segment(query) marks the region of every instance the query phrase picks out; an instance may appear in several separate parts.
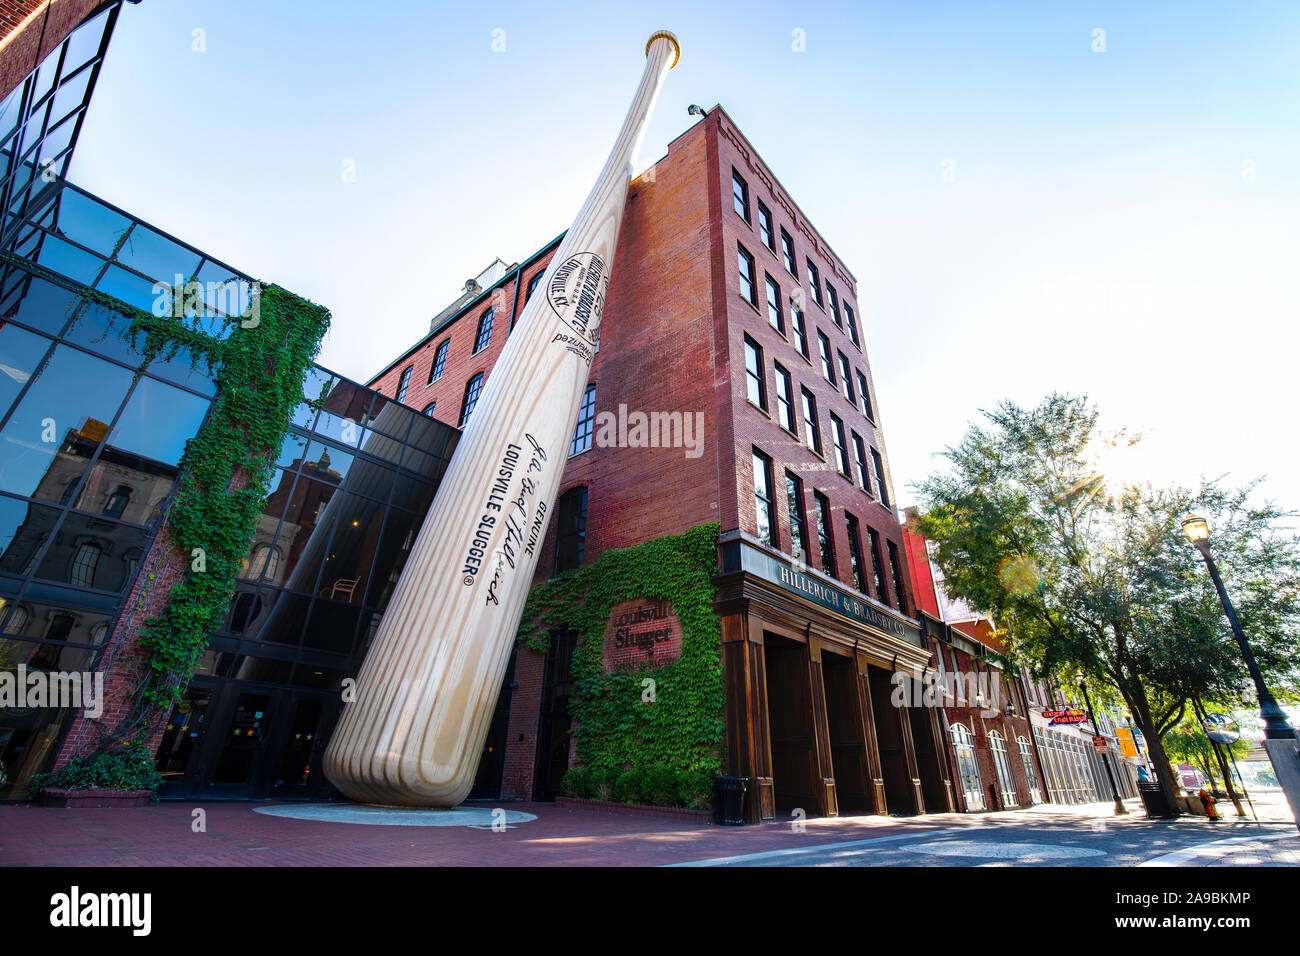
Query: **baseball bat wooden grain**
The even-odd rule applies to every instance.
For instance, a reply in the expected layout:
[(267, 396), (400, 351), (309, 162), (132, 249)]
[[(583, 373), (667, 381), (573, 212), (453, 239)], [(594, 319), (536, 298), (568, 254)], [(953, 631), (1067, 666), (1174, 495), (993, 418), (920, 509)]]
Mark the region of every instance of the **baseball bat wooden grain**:
[(535, 294), (530, 297), (487, 380), (414, 545), (323, 759), (325, 775), (341, 792), (359, 802), (447, 808), (459, 804), (470, 791), (555, 500), (597, 343), (605, 296), (634, 159), (664, 79), (681, 54), (675, 36), (661, 30), (650, 37), (644, 73), (618, 138), (596, 183), (556, 251)]

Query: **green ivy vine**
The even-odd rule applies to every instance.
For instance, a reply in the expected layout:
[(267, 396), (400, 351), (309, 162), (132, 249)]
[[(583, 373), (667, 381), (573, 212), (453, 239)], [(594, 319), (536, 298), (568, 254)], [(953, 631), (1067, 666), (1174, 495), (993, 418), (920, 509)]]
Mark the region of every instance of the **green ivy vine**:
[[(566, 789), (573, 795), (669, 804), (704, 805), (712, 778), (722, 764), (725, 729), (720, 625), (715, 610), (718, 524), (710, 523), (631, 547), (604, 552), (597, 562), (534, 588), (526, 604), (517, 640), (530, 648), (546, 652), (551, 628), (566, 624), (579, 634), (570, 669), (574, 685), (568, 708), (577, 725), (576, 767), (566, 779)], [(669, 600), (682, 626), (681, 656), (665, 666), (603, 672), (604, 631), (612, 609), (620, 601), (638, 599)], [(646, 678), (653, 679), (653, 701), (646, 700)]]

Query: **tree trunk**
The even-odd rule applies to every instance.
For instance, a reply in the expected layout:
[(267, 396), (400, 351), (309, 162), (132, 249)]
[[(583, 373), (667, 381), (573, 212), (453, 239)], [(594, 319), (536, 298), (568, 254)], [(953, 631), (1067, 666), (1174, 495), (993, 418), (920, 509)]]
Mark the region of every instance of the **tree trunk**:
[(1133, 717), (1146, 738), (1148, 753), (1153, 765), (1153, 771), (1169, 806), (1176, 816), (1179, 812), (1177, 798), (1179, 790), (1175, 783), (1169, 759), (1165, 752), (1161, 738), (1157, 733), (1144, 688), (1138, 680), (1128, 681), (1118, 687), (1132, 711)]

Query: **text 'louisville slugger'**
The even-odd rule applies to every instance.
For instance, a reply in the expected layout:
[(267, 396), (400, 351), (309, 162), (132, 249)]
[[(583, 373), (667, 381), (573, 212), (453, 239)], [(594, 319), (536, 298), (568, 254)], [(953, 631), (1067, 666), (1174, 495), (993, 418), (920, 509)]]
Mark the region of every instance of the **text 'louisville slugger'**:
[(595, 185), (555, 253), (536, 294), (528, 300), (481, 393), (389, 603), (324, 758), (324, 773), (339, 790), (355, 800), (380, 804), (451, 807), (469, 794), (555, 499), (598, 339), (609, 275), (635, 156), (664, 79), (681, 54), (674, 35), (657, 31), (647, 43), (645, 72), (616, 142)]

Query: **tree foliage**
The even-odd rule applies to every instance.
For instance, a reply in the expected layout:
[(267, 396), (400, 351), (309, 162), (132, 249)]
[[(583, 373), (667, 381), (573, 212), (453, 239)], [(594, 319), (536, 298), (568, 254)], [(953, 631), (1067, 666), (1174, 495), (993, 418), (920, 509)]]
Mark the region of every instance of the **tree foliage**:
[[(1046, 673), (1081, 672), (1116, 689), (1157, 751), (1160, 737), (1184, 717), (1191, 697), (1228, 704), (1241, 701), (1249, 678), (1203, 563), (1180, 529), (1183, 516), (1194, 511), (1210, 522), (1214, 552), (1258, 661), (1276, 691), (1295, 692), (1300, 674), (1294, 657), (1296, 625), (1300, 622), (1300, 545), (1283, 525), (1290, 516), (1270, 504), (1252, 505), (1254, 487), (1229, 490), (1213, 479), (1195, 489), (1116, 484), (1107, 473), (1107, 461), (1138, 440), (1126, 433), (1103, 434), (1096, 409), (1085, 398), (1054, 393), (1030, 410), (1007, 401), (984, 413), (985, 423), (972, 425), (959, 445), (946, 451), (951, 470), (930, 475), (918, 488), (926, 511), (920, 518), (922, 532), (931, 539), (949, 591), (1004, 623), (1011, 652)], [(1154, 754), (1163, 784), (1169, 781), (1162, 754)]]

